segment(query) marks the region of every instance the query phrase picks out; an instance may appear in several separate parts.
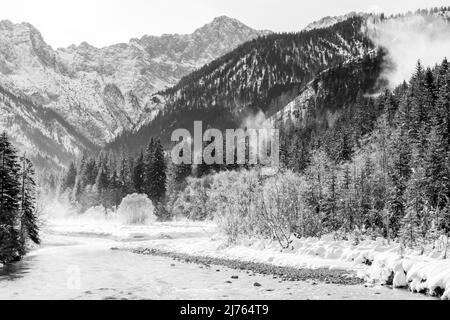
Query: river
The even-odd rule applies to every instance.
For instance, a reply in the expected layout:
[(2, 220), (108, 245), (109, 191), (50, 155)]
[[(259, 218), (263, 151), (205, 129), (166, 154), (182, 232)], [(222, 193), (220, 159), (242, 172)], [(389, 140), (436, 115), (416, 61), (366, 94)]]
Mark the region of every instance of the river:
[[(404, 290), (394, 290), (380, 286), (368, 287), (361, 285), (348, 286), (309, 282), (292, 282), (280, 281), (269, 276), (264, 276), (217, 266), (207, 267), (175, 261), (169, 258), (140, 255), (124, 251), (109, 250), (116, 245), (115, 240), (61, 235), (46, 236), (42, 246), (34, 250), (20, 262), (0, 269), (0, 299), (285, 299), (428, 299), (423, 295), (410, 293)], [(262, 286), (254, 286), (255, 282)]]

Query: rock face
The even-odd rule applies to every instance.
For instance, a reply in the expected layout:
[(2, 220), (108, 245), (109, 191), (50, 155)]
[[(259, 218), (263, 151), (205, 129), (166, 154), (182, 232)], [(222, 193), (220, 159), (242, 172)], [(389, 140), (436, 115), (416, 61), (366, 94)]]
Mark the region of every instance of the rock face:
[(344, 15), (331, 17), (329, 16), (323, 18), (317, 21), (315, 21), (307, 25), (304, 31), (308, 31), (316, 29), (326, 28), (348, 19), (349, 18), (356, 16), (368, 16), (368, 14), (352, 12), (349, 13)]
[[(151, 95), (176, 83), (185, 75), (231, 50), (244, 42), (268, 33), (268, 31), (256, 31), (233, 19), (226, 17), (219, 17), (188, 35), (164, 35), (160, 37), (147, 36), (124, 43), (101, 48), (97, 48), (85, 43), (55, 50), (46, 44), (40, 32), (29, 23), (14, 24), (9, 21), (0, 21), (0, 85), (7, 91), (17, 97), (23, 98), (36, 105), (55, 112), (80, 135), (97, 146), (101, 146), (110, 141), (124, 130), (130, 130), (153, 117), (162, 105), (154, 102)], [(53, 139), (56, 144), (70, 139), (62, 133), (52, 133)], [(13, 122), (10, 109), (0, 102), (0, 110), (4, 116), (8, 113), (9, 125)], [(15, 139), (21, 132), (7, 129), (3, 120), (0, 124), (0, 130), (6, 129)], [(16, 109), (25, 106), (19, 103), (15, 107), (14, 113), (21, 112)], [(79, 149), (73, 146), (65, 146), (71, 150)], [(36, 122), (46, 122), (44, 118)], [(34, 151), (41, 149), (34, 146)]]

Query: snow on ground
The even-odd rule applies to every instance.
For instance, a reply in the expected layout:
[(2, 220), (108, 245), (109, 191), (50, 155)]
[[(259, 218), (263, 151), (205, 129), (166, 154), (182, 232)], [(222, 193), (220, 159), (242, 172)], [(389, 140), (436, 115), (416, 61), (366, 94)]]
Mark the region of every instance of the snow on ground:
[(399, 244), (388, 245), (375, 241), (364, 241), (357, 245), (353, 245), (350, 241), (339, 241), (311, 238), (294, 240), (293, 248), (286, 250), (280, 250), (278, 243), (265, 240), (252, 240), (242, 241), (239, 245), (227, 246), (224, 238), (217, 234), (211, 237), (165, 240), (158, 239), (138, 244), (136, 246), (190, 254), (218, 258), (234, 259), (300, 268), (322, 268), (351, 270), (356, 271), (358, 276), (372, 283), (392, 284), (396, 288), (408, 288), (414, 292), (427, 292), (432, 295), (441, 294), (443, 299), (450, 299), (450, 260), (434, 258), (421, 255), (409, 254), (401, 255)]
[(145, 225), (124, 225), (115, 217), (107, 219), (92, 214), (83, 217), (49, 220), (45, 229), (48, 234), (91, 236), (108, 238), (121, 242), (124, 248), (149, 248), (201, 256), (241, 260), (301, 268), (324, 268), (356, 271), (357, 275), (372, 283), (392, 284), (396, 288), (408, 288), (415, 292), (427, 292), (431, 294), (442, 294), (442, 299), (450, 299), (450, 260), (439, 258), (435, 251), (425, 256), (413, 251), (405, 251), (402, 256), (400, 245), (396, 243), (388, 245), (384, 239), (365, 240), (356, 245), (354, 241), (335, 241), (330, 235), (321, 238), (293, 239), (292, 248), (282, 251), (276, 242), (258, 239), (243, 240), (234, 245), (228, 245), (225, 236), (221, 235), (213, 222), (196, 222), (185, 220), (169, 222), (152, 222)]
[(116, 220), (100, 222), (98, 220), (69, 218), (70, 219), (51, 220), (46, 227), (46, 232), (52, 234), (56, 234), (88, 236), (102, 237), (125, 242), (164, 239), (164, 240), (192, 238), (202, 238), (207, 234), (214, 234), (216, 227), (213, 223), (195, 223), (187, 221), (169, 222), (157, 222), (147, 225), (123, 225), (120, 221)]
[[(268, 299), (283, 300), (294, 299), (298, 300), (315, 299), (340, 300), (381, 299), (386, 300), (429, 299), (422, 295), (413, 295), (403, 290), (390, 290), (386, 287), (357, 285), (346, 286), (312, 281), (282, 281), (269, 275), (257, 274), (243, 270), (232, 269), (222, 266), (208, 266), (177, 262), (167, 257), (140, 255), (121, 250), (108, 250), (118, 244), (114, 240), (79, 236), (47, 235), (41, 248), (34, 250), (22, 260), (3, 272), (0, 268), (0, 299), (78, 299), (82, 300), (99, 299), (130, 299), (134, 300), (149, 299), (213, 299), (264, 300)], [(254, 286), (256, 282), (262, 286)]]
[(350, 262), (356, 267), (359, 276), (371, 282), (386, 283), (392, 283), (393, 287), (398, 288), (408, 288), (412, 291), (417, 292), (427, 292), (431, 294), (437, 294), (436, 290), (442, 290), (440, 293), (443, 299), (450, 299), (450, 260), (437, 257), (442, 254), (436, 251), (432, 251), (427, 255), (421, 255), (416, 251), (402, 249), (398, 243), (387, 244), (385, 239), (377, 239), (376, 241), (366, 240), (356, 245), (348, 241), (334, 241), (330, 238), (321, 240), (315, 239), (305, 239), (295, 240), (294, 245), (296, 254), (303, 255), (310, 255)]

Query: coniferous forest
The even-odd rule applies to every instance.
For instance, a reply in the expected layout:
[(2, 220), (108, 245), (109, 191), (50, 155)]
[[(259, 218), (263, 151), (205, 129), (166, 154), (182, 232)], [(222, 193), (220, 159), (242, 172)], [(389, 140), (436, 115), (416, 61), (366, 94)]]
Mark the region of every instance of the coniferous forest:
[(5, 263), (19, 260), (26, 253), (29, 240), (36, 244), (40, 244), (36, 205), (36, 189), (35, 176), (33, 165), (25, 156), (19, 157), (14, 147), (9, 140), (5, 132), (0, 135), (0, 262)]
[[(286, 240), (292, 233), (301, 236), (318, 236), (331, 232), (340, 237), (353, 233), (377, 236), (401, 240), (405, 245), (412, 246), (437, 238), (450, 230), (450, 171), (449, 163), (450, 75), (448, 63), (446, 59), (441, 64), (432, 68), (426, 68), (419, 62), (409, 82), (375, 96), (366, 96), (361, 89), (350, 91), (342, 101), (342, 107), (335, 110), (332, 123), (328, 118), (316, 116), (317, 108), (332, 100), (332, 93), (343, 90), (333, 78), (346, 72), (338, 67), (321, 78), (328, 90), (328, 96), (306, 109), (306, 121), (292, 115), (277, 123), (281, 133), (280, 149), (281, 169), (277, 176), (268, 178), (258, 175), (258, 167), (242, 166), (173, 165), (159, 140), (151, 139), (147, 148), (132, 157), (123, 146), (120, 153), (104, 152), (95, 157), (84, 156), (78, 164), (72, 164), (63, 180), (62, 189), (81, 211), (93, 205), (101, 205), (110, 209), (116, 208), (125, 196), (132, 193), (144, 193), (156, 205), (158, 218), (165, 220), (179, 214), (194, 219), (207, 219), (219, 216), (223, 222), (223, 227), (233, 239), (248, 233), (262, 233), (269, 238), (274, 236), (274, 227), (254, 227), (269, 219), (271, 224), (279, 227)], [(290, 190), (283, 192), (282, 206), (267, 215), (265, 188), (278, 184)], [(231, 190), (240, 190), (247, 200), (241, 202)], [(248, 205), (248, 201), (256, 201), (252, 210)], [(239, 230), (233, 229), (232, 219), (241, 221), (233, 226)]]
[(167, 185), (167, 160), (160, 141), (151, 139), (146, 149), (141, 151), (136, 158), (131, 156), (124, 146), (119, 154), (102, 152), (97, 156), (84, 155), (78, 163), (71, 163), (61, 183), (60, 191), (65, 194), (78, 211), (83, 212), (90, 207), (102, 205), (105, 209), (105, 214), (108, 214), (108, 210), (116, 210), (125, 196), (135, 193), (144, 194), (158, 207), (158, 214), (161, 219), (166, 219), (168, 215), (164, 212), (162, 204), (165, 198)]

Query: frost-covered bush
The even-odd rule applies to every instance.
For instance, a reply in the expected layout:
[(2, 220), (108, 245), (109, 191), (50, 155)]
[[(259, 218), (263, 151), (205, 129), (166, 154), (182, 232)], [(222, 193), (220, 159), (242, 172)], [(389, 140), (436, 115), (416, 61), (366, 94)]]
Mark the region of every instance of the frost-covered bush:
[(234, 171), (228, 172), (224, 172), (214, 175), (209, 196), (209, 205), (219, 226), (228, 237), (230, 242), (235, 242), (240, 236), (253, 235), (257, 226), (255, 223), (256, 215), (257, 199), (261, 189), (261, 181), (257, 171), (247, 171), (243, 170), (239, 172)]
[(238, 171), (225, 171), (201, 178), (188, 178), (186, 187), (176, 201), (172, 211), (175, 216), (183, 216), (196, 220), (201, 220), (212, 217), (217, 223), (222, 232), (226, 234), (231, 244), (241, 238), (257, 236), (278, 241), (283, 248), (289, 247), (292, 236), (303, 237), (317, 236), (321, 234), (321, 216), (307, 204), (307, 199), (310, 189), (305, 178), (288, 170), (283, 170), (270, 177), (262, 176), (258, 170), (242, 170)]
[(305, 210), (302, 200), (302, 191), (304, 188), (304, 180), (290, 171), (285, 171), (265, 180), (257, 202), (257, 206), (255, 223), (258, 227), (259, 231), (264, 237), (276, 239), (283, 248), (287, 248), (290, 243), (291, 234), (294, 233), (304, 235), (309, 227), (308, 225), (309, 219), (308, 211)]
[(240, 171), (222, 172), (214, 175), (209, 194), (209, 205), (219, 226), (228, 237), (230, 242), (235, 242), (239, 237), (252, 236), (258, 236), (278, 241), (282, 247), (289, 247), (291, 234), (304, 237), (316, 234), (320, 222), (312, 212), (306, 207), (303, 194), (307, 188), (305, 179), (289, 171), (279, 172), (271, 177), (265, 177), (260, 175), (257, 170), (242, 170)]
[(121, 221), (125, 224), (144, 224), (147, 222), (155, 221), (156, 217), (154, 213), (155, 209), (151, 201), (146, 195), (142, 194), (131, 194), (124, 198), (121, 203), (118, 209), (117, 214)]

